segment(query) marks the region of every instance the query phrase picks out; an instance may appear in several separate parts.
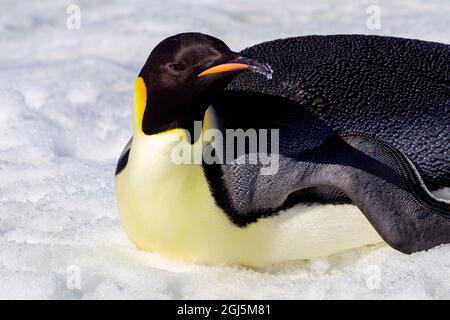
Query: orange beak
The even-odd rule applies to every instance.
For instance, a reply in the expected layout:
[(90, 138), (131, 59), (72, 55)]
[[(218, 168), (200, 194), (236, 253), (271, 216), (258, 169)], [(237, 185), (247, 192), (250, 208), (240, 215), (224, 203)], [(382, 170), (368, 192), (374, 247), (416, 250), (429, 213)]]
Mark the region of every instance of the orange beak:
[(222, 73), (226, 72), (239, 71), (244, 71), (248, 70), (254, 72), (264, 75), (267, 79), (271, 79), (273, 71), (270, 66), (266, 63), (261, 63), (255, 60), (247, 58), (239, 56), (233, 60), (220, 64), (211, 67), (198, 74), (197, 77), (201, 77), (206, 75)]
[(237, 63), (229, 62), (231, 63), (226, 63), (214, 66), (200, 73), (197, 77), (201, 77), (202, 76), (211, 74), (227, 72), (234, 71), (249, 69), (251, 67), (247, 64), (241, 63)]

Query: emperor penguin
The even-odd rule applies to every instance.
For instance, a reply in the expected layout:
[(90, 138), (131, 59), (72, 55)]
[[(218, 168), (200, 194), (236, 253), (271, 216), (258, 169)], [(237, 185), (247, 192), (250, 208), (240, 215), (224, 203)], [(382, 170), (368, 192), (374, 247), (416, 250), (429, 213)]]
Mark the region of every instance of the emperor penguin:
[[(235, 53), (220, 39), (200, 33), (183, 33), (165, 39), (154, 48), (135, 81), (133, 120), (133, 136), (120, 156), (116, 170), (116, 193), (121, 221), (130, 238), (138, 248), (189, 262), (237, 264), (255, 267), (291, 260), (313, 258), (383, 241), (395, 249), (407, 254), (450, 242), (450, 201), (437, 198), (431, 191), (450, 186), (450, 51), (449, 45), (398, 38), (356, 35), (295, 37), (263, 43)], [(265, 151), (277, 160), (276, 172), (264, 175), (265, 164), (246, 161), (254, 154), (261, 157), (263, 152), (246, 147), (233, 154), (232, 161), (207, 163), (203, 161), (179, 162), (174, 158), (175, 150), (192, 151), (191, 160), (211, 147), (214, 155), (226, 153), (228, 143), (216, 144), (204, 139), (206, 132), (212, 129), (226, 137), (227, 130), (234, 130), (276, 133), (277, 150), (273, 149), (269, 138)], [(199, 122), (202, 130), (194, 130)]]

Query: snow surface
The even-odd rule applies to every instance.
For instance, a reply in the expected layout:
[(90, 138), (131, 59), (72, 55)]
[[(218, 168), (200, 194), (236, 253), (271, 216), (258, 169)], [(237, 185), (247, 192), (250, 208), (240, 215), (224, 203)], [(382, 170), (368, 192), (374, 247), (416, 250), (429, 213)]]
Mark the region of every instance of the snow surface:
[[(383, 245), (355, 250), (326, 258), (288, 263), (258, 270), (228, 266), (189, 265), (169, 260), (152, 253), (139, 252), (127, 238), (118, 219), (114, 188), (114, 171), (116, 160), (131, 134), (131, 108), (134, 79), (152, 47), (165, 37), (182, 31), (201, 31), (219, 37), (236, 50), (266, 40), (297, 35), (343, 33), (383, 34), (449, 42), (449, 0), (427, 1), (300, 1), (296, 0), (232, 1), (181, 0), (171, 1), (26, 1), (2, 0), (0, 7), (0, 298), (101, 298), (144, 298), (148, 299), (209, 298), (450, 298), (450, 245), (407, 256)], [(379, 5), (382, 11), (381, 30), (369, 30), (366, 26), (367, 6)], [(81, 7), (81, 30), (70, 30), (66, 28), (67, 8), (72, 3)], [(439, 196), (450, 196), (442, 191)]]

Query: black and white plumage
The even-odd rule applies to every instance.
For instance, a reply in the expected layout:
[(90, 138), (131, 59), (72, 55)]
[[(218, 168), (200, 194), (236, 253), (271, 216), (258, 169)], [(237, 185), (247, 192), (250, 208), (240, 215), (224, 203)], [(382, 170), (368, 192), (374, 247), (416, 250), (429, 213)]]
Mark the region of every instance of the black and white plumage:
[[(337, 211), (340, 216), (324, 215), (320, 223), (310, 224), (319, 216), (300, 216), (298, 234), (280, 234), (280, 220), (294, 205), (318, 203), (336, 206), (351, 203), (357, 206), (382, 238), (394, 248), (407, 253), (426, 249), (450, 241), (450, 202), (435, 197), (428, 191), (450, 186), (450, 45), (407, 39), (359, 35), (311, 36), (276, 40), (251, 47), (237, 54), (231, 52), (221, 43), (197, 34), (173, 36), (179, 41), (152, 54), (141, 72), (141, 78), (152, 78), (167, 92), (159, 99), (157, 90), (150, 96), (154, 103), (145, 108), (141, 130), (137, 130), (131, 148), (118, 163), (119, 196), (128, 203), (121, 209), (128, 212), (126, 218), (139, 247), (156, 248), (173, 256), (188, 256), (191, 260), (231, 262), (259, 265), (288, 259), (309, 257), (327, 254), (362, 243), (373, 243), (373, 239), (363, 239), (366, 227), (349, 215)], [(170, 143), (162, 136), (177, 135), (181, 129), (191, 130), (190, 123), (206, 113), (214, 129), (278, 129), (280, 134), (279, 169), (275, 176), (260, 175), (261, 165), (203, 164), (202, 172), (174, 168), (160, 171), (157, 178), (151, 178), (157, 172), (141, 161), (148, 156), (148, 163), (153, 163), (158, 150), (168, 152)], [(207, 56), (213, 51), (212, 57), (222, 64), (225, 60), (248, 59), (263, 71), (267, 63), (273, 69), (273, 78), (269, 80), (257, 74), (238, 70), (205, 76), (191, 84), (185, 81), (216, 67)], [(197, 60), (185, 62), (184, 75), (164, 86), (158, 83), (166, 79), (161, 68), (146, 66), (151, 60), (170, 64), (191, 49), (200, 48), (206, 65), (202, 69)], [(204, 240), (201, 247), (193, 246), (188, 237), (182, 245), (175, 238), (163, 244), (147, 233), (172, 232), (167, 227), (182, 222)], [(148, 196), (148, 204), (132, 204), (145, 198), (138, 186), (148, 185), (149, 190), (168, 192), (175, 203)], [(284, 250), (263, 254), (256, 250), (262, 244), (271, 244)], [(173, 219), (169, 224), (149, 208), (158, 208)], [(168, 190), (169, 182), (160, 182), (160, 172), (166, 173), (172, 189)], [(224, 223), (218, 215), (227, 217), (228, 223)], [(140, 167), (144, 176), (139, 176), (136, 167)], [(195, 177), (184, 188), (188, 177)], [(176, 95), (180, 89), (187, 95)], [(242, 239), (253, 239), (245, 245)], [(196, 203), (203, 197), (205, 204)], [(147, 75), (148, 69), (157, 70)], [(189, 92), (189, 85), (196, 90)]]

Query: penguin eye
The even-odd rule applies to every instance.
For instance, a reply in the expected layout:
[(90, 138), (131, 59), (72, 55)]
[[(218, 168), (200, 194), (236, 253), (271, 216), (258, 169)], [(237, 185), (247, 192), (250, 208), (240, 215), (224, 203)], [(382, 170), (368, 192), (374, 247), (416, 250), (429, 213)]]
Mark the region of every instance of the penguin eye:
[(184, 71), (187, 67), (184, 63), (180, 62), (181, 63), (175, 63), (169, 64), (169, 67), (173, 70), (177, 72)]

